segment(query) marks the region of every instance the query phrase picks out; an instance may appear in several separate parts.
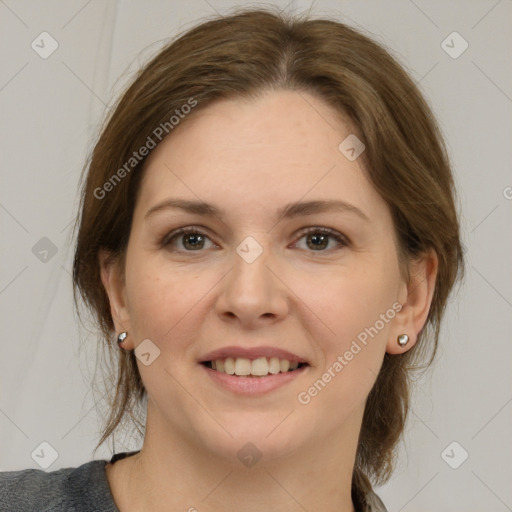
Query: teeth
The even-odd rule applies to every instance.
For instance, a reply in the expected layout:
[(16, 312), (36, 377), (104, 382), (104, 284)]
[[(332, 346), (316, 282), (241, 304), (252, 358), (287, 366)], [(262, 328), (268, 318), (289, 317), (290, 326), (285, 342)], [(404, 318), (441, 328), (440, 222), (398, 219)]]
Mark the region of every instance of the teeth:
[(274, 374), (276, 374), (280, 372), (280, 363), (279, 358), (275, 357), (271, 357), (269, 362), (268, 369), (269, 373)]
[(245, 358), (237, 358), (235, 361), (235, 374), (238, 375), (250, 375), (251, 371), (251, 362), (249, 359)]
[(232, 358), (226, 358), (224, 362), (224, 365), (225, 373), (230, 374), (232, 374), (231, 375), (235, 373), (235, 360)]
[(257, 376), (264, 376), (268, 374), (269, 370), (269, 365), (266, 358), (264, 357), (253, 360), (251, 364), (251, 374)]
[(229, 358), (211, 361), (211, 368), (219, 372), (239, 376), (264, 376), (271, 374), (283, 373), (297, 369), (300, 363), (293, 362), (275, 357), (268, 358), (262, 357), (252, 360), (245, 358), (237, 358), (227, 357)]

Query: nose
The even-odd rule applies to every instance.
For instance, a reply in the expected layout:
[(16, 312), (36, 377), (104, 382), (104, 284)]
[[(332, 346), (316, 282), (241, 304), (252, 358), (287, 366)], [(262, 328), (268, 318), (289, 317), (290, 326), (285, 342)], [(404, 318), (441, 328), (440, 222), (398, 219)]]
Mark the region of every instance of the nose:
[(264, 248), (263, 252), (253, 261), (249, 263), (236, 252), (234, 252), (232, 269), (221, 282), (221, 291), (216, 306), (219, 315), (226, 321), (236, 321), (243, 327), (251, 329), (281, 320), (288, 314), (289, 306), (290, 292), (279, 274), (278, 264), (270, 253), (270, 249)]

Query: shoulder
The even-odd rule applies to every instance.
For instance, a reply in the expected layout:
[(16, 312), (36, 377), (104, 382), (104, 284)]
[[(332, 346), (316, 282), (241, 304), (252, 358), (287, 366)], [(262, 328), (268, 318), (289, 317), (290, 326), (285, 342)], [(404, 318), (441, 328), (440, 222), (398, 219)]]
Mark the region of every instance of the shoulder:
[(6, 472), (0, 472), (0, 510), (8, 510), (12, 512), (28, 512), (35, 511), (42, 512), (79, 511), (83, 512), (101, 510), (107, 512), (118, 512), (113, 500), (105, 473), (105, 460), (94, 460), (77, 467), (64, 468), (50, 472), (34, 469)]

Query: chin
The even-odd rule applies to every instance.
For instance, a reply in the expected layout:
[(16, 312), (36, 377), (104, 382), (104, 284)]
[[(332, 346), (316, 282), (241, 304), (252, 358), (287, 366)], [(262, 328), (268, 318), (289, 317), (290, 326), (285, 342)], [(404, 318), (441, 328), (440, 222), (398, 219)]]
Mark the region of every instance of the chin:
[(202, 441), (205, 445), (205, 449), (225, 459), (230, 463), (241, 461), (244, 465), (247, 458), (261, 460), (262, 464), (269, 461), (287, 457), (297, 451), (307, 440), (307, 433), (298, 428), (295, 421), (288, 422), (286, 418), (288, 411), (277, 418), (276, 414), (257, 412), (234, 413), (219, 420), (226, 430), (221, 428), (200, 433), (203, 437)]

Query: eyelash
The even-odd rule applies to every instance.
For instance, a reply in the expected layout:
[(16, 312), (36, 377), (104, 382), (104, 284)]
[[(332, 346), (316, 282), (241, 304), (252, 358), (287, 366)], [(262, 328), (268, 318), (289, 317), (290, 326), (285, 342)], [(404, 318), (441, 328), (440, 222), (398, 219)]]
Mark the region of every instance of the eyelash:
[[(310, 227), (300, 232), (300, 236), (298, 240), (311, 233), (329, 236), (337, 241), (341, 247), (345, 247), (350, 244), (349, 240), (342, 234), (330, 228), (324, 227)], [(198, 226), (187, 226), (173, 231), (165, 236), (160, 245), (165, 248), (171, 245), (173, 241), (181, 235), (188, 234), (195, 234), (203, 236), (211, 240), (209, 236)], [(189, 253), (200, 252), (204, 252), (200, 249), (196, 251), (192, 250), (176, 250), (173, 252), (185, 252)], [(324, 252), (328, 253), (336, 249), (327, 249), (318, 251), (308, 250), (313, 253), (317, 252), (320, 253)]]

